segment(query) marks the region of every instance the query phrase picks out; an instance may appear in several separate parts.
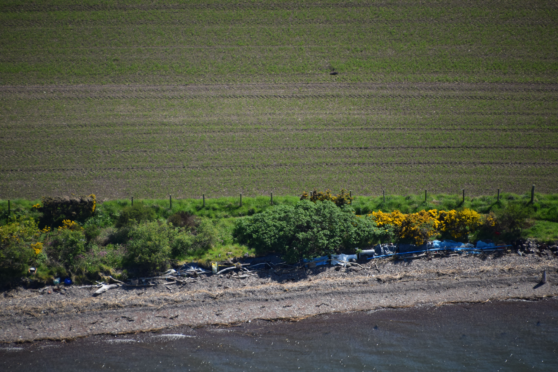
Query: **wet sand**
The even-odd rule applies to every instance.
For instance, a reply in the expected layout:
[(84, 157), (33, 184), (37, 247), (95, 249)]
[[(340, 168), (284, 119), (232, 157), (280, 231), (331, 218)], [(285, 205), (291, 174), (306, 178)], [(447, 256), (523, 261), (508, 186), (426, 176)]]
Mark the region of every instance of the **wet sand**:
[[(460, 255), (429, 259), (377, 260), (348, 268), (320, 267), (309, 269), (260, 270), (246, 277), (233, 274), (220, 276), (202, 276), (183, 285), (166, 283), (160, 279), (158, 286), (137, 288), (125, 287), (113, 289), (97, 297), (93, 296), (94, 288), (65, 287), (62, 291), (16, 290), (4, 293), (0, 300), (0, 342), (7, 343), (47, 340), (66, 340), (95, 335), (113, 335), (146, 332), (186, 326), (231, 325), (258, 320), (270, 321), (283, 319), (295, 321), (322, 314), (377, 310), (389, 308), (406, 308), (424, 305), (440, 305), (456, 303), (473, 303), (519, 299), (534, 300), (558, 296), (558, 260), (551, 251), (519, 256), (515, 253), (498, 256)], [(547, 270), (547, 284), (540, 284), (542, 271)]]

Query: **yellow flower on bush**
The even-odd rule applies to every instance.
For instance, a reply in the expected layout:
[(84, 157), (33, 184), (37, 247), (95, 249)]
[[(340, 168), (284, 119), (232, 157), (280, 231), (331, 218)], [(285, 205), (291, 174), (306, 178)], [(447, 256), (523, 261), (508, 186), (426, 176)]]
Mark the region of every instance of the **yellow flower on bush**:
[(39, 242), (38, 242), (34, 244), (31, 244), (31, 247), (34, 251), (37, 256), (42, 250), (43, 248), (43, 243)]
[(51, 231), (51, 228), (49, 226), (45, 226), (41, 231), (43, 233), (47, 233)]
[(40, 203), (36, 203), (38, 204), (36, 204), (31, 207), (37, 209), (41, 208), (41, 207)]
[(95, 194), (90, 194), (89, 197), (92, 198), (92, 208), (91, 212), (94, 213), (96, 209), (96, 198)]
[(459, 211), (454, 210), (448, 211), (439, 211), (438, 220), (440, 224), (440, 231), (443, 233), (447, 233), (456, 239), (463, 238), (478, 228), (482, 223), (480, 214), (470, 209), (466, 209)]
[(59, 231), (67, 229), (72, 230), (78, 230), (82, 229), (77, 222), (67, 219), (65, 220), (63, 220), (63, 225), (58, 228)]

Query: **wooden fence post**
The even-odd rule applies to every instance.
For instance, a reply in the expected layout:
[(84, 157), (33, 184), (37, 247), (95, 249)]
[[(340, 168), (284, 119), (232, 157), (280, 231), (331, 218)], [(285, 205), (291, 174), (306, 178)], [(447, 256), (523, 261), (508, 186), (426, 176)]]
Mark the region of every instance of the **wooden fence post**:
[(271, 191), (270, 204), (271, 205), (273, 205), (273, 194)]
[(8, 200), (8, 217), (10, 216), (11, 210), (11, 202), (12, 201)]
[(238, 206), (242, 207), (242, 193), (240, 193), (240, 205)]
[(463, 192), (462, 203), (463, 205), (465, 201), (465, 189), (463, 189), (462, 192)]
[(535, 203), (534, 202), (534, 201), (535, 185), (532, 185), (531, 194), (531, 204)]
[(425, 190), (425, 203), (427, 203), (427, 190)]
[(203, 202), (203, 208), (205, 208), (205, 194), (202, 194)]
[(169, 199), (170, 209), (172, 209), (172, 195), (169, 194)]
[(500, 189), (498, 189), (497, 194), (497, 200), (499, 203), (500, 199)]
[(352, 204), (352, 191), (349, 191), (349, 196), (350, 198), (349, 203)]
[(131, 197), (131, 204), (133, 207), (134, 200), (133, 199), (135, 198)]
[(383, 199), (384, 205), (386, 201), (385, 194), (385, 190), (383, 190)]

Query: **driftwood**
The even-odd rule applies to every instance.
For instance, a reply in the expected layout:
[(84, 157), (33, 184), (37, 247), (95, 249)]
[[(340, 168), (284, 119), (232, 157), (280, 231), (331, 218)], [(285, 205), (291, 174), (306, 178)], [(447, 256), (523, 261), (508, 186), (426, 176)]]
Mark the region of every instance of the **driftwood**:
[(116, 288), (122, 286), (119, 284), (111, 284), (109, 285), (105, 284), (101, 284), (101, 286), (98, 290), (94, 292), (94, 296), (99, 295), (111, 289)]

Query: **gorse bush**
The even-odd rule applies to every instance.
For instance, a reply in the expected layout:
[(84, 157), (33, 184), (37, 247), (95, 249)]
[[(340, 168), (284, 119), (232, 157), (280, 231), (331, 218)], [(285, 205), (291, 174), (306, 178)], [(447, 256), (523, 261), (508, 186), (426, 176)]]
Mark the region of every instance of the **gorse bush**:
[(19, 274), (29, 265), (34, 264), (37, 255), (42, 251), (43, 245), (39, 240), (41, 236), (41, 232), (38, 227), (38, 224), (32, 219), (26, 219), (0, 226), (0, 278), (3, 279)]
[(41, 226), (57, 226), (61, 225), (63, 220), (71, 220), (83, 222), (94, 214), (96, 210), (96, 196), (93, 194), (90, 195), (73, 198), (62, 198), (44, 197), (42, 200), (42, 207), (39, 203), (33, 207), (42, 213)]
[(151, 208), (144, 206), (144, 203), (138, 202), (132, 206), (128, 206), (123, 209), (120, 214), (115, 224), (117, 228), (133, 226), (142, 222), (155, 220), (157, 217), (156, 212)]
[(465, 209), (458, 211), (454, 210), (448, 211), (439, 211), (438, 218), (439, 223), (439, 228), (442, 238), (461, 240), (467, 240), (469, 234), (475, 233), (483, 223), (483, 221), (480, 214), (470, 209)]
[(313, 202), (320, 201), (330, 201), (334, 203), (340, 207), (344, 205), (350, 204), (354, 198), (351, 197), (349, 193), (342, 189), (340, 193), (336, 195), (332, 194), (329, 189), (324, 192), (322, 191), (317, 191), (315, 188), (309, 197), (306, 191), (301, 196), (300, 200), (309, 200)]
[(348, 206), (340, 208), (330, 201), (312, 203), (306, 200), (302, 200), (295, 206), (280, 206), (269, 209), (260, 214), (240, 220), (235, 226), (234, 235), (239, 241), (254, 247), (257, 254), (264, 254), (275, 252), (281, 255), (289, 262), (295, 262), (303, 258), (313, 258), (323, 255), (341, 252), (349, 252), (354, 253), (356, 248), (368, 246), (387, 236), (387, 229), (380, 229), (370, 219), (360, 219), (355, 216), (353, 209)]

